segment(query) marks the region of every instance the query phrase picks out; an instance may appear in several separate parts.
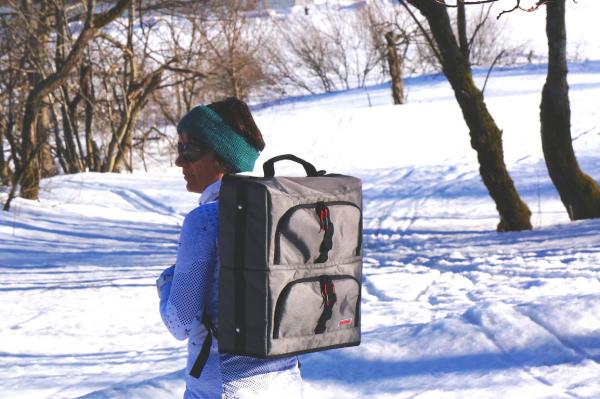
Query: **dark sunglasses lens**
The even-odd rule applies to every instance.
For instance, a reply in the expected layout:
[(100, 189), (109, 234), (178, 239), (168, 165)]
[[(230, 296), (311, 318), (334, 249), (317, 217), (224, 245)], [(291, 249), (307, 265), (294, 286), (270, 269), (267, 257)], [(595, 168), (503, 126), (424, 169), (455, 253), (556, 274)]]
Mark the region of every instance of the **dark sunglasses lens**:
[(182, 143), (178, 143), (177, 147), (178, 153), (182, 158), (186, 162), (192, 162), (200, 159), (209, 152), (208, 150), (198, 147), (193, 148), (190, 144)]

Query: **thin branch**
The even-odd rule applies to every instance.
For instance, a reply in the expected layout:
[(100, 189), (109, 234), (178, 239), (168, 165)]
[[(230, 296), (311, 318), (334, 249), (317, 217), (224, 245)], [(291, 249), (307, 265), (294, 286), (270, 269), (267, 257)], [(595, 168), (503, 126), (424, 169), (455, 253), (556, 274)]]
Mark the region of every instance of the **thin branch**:
[(520, 6), (520, 0), (516, 0), (516, 2), (515, 6), (511, 9), (502, 11), (497, 17), (498, 20), (503, 14), (510, 13), (518, 9), (522, 9)]
[(485, 16), (477, 25), (468, 43), (469, 54), (470, 53), (473, 43), (476, 37), (479, 32), (483, 27), (489, 18), (493, 5), (489, 6)]
[(455, 8), (459, 6), (459, 2), (465, 5), (472, 5), (485, 4), (497, 2), (499, 0), (475, 0), (469, 1), (461, 0), (457, 0), (456, 4), (448, 4), (443, 0), (434, 0), (435, 3), (442, 5), (449, 8)]
[(485, 89), (489, 78), (493, 68), (494, 68), (495, 65), (505, 53), (505, 50), (502, 50), (495, 58), (487, 72), (487, 74), (482, 88), (481, 91), (482, 96), (484, 95)]
[[(452, 4), (446, 3), (446, 0), (433, 0), (434, 3), (450, 8), (456, 8), (460, 5), (479, 5), (484, 4), (495, 3), (500, 0), (456, 0), (456, 3)], [(541, 6), (547, 4), (554, 0), (538, 0), (534, 6), (527, 8), (521, 7), (521, 0), (515, 0), (515, 5), (510, 9), (505, 10), (501, 12), (497, 17), (498, 20), (502, 15), (513, 12), (518, 9), (527, 12), (532, 12), (537, 10)], [(577, 0), (572, 0), (575, 2)], [(402, 0), (399, 1), (402, 3)]]
[[(434, 53), (439, 63), (442, 64), (442, 58), (433, 40), (429, 35), (427, 31), (423, 26), (414, 13), (410, 8), (405, 2), (404, 0), (399, 0), (399, 2), (407, 11), (413, 20), (417, 25), (426, 39), (431, 49)], [(436, 2), (439, 0), (435, 0)]]

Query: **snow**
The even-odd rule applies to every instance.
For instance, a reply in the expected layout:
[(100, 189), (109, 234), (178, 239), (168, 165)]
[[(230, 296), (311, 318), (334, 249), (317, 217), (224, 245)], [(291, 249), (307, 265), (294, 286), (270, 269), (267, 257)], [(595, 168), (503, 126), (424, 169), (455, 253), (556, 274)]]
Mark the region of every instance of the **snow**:
[[(545, 71), (543, 66), (495, 69), (485, 91), (487, 104), (503, 131), (507, 165), (518, 190), (532, 211), (533, 232), (496, 234), (497, 212), (479, 177), (475, 154), (469, 144), (468, 131), (446, 81), (440, 75), (416, 77), (407, 80), (409, 105), (392, 106), (388, 84), (352, 91), (290, 99), (254, 108), (267, 145), (254, 173), (259, 176), (262, 162), (275, 154), (292, 152), (314, 163), (320, 169), (357, 175), (364, 181), (364, 266), (362, 314), (363, 337), (361, 346), (301, 356), (307, 398), (599, 398), (600, 386), (600, 220), (570, 222), (545, 169), (539, 135), (539, 101)], [(11, 212), (0, 212), (0, 390), (2, 398), (86, 398), (93, 399), (182, 397), (185, 344), (172, 338), (161, 323), (154, 281), (162, 269), (174, 262), (179, 229), (185, 213), (196, 205), (197, 195), (187, 193), (180, 172), (164, 160), (145, 173), (115, 175), (87, 173), (44, 179), (40, 201), (15, 200)], [(583, 170), (597, 179), (600, 174), (600, 132), (596, 100), (600, 92), (600, 63), (591, 61), (570, 65), (573, 144)], [(287, 162), (277, 166), (277, 173), (302, 174), (299, 166)], [(475, 70), (475, 78), (481, 87), (487, 70)]]

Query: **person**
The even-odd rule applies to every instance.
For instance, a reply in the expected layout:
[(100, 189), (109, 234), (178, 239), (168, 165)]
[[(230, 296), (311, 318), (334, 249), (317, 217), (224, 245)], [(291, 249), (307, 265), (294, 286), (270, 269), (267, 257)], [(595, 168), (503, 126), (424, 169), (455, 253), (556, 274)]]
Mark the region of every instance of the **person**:
[(165, 269), (157, 281), (160, 300), (160, 313), (164, 323), (173, 336), (180, 340), (188, 339), (185, 399), (200, 398), (303, 398), (303, 388), (297, 356), (272, 359), (262, 359), (222, 353), (218, 352), (218, 339), (213, 339), (208, 358), (198, 379), (191, 377), (190, 372), (200, 352), (207, 334), (207, 328), (203, 323), (203, 317), (207, 313), (218, 334), (219, 317), (218, 310), (219, 270), (218, 235), (218, 197), (221, 180), (225, 174), (253, 171), (255, 161), (265, 145), (260, 131), (254, 121), (248, 106), (240, 100), (230, 98), (225, 100), (194, 107), (179, 122), (177, 127), (179, 139), (176, 165), (182, 169), (187, 191), (201, 194), (198, 206), (185, 217), (181, 231), (175, 265)]

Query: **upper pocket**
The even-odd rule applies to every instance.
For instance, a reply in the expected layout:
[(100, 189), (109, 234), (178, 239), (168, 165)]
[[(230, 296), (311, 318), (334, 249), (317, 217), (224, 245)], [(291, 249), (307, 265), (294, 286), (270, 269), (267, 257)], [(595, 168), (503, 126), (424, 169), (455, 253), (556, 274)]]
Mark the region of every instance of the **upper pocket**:
[(331, 261), (346, 259), (360, 255), (362, 234), (362, 213), (359, 206), (349, 201), (325, 201), (296, 205), (286, 211), (277, 223), (274, 236), (274, 264), (323, 263)]

